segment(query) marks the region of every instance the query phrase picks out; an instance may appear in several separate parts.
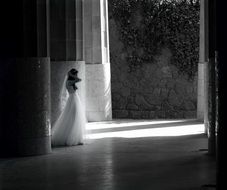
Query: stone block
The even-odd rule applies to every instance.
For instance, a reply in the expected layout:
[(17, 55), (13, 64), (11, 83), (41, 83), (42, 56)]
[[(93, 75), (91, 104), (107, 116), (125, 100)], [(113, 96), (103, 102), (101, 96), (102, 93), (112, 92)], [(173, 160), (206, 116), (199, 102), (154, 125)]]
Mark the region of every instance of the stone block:
[(165, 66), (161, 68), (162, 73), (162, 77), (165, 78), (172, 78), (172, 74), (171, 70), (169, 66)]
[(196, 110), (194, 111), (186, 111), (182, 112), (184, 113), (184, 118), (191, 119), (192, 118), (196, 118), (197, 116)]
[(129, 103), (128, 105), (127, 103), (126, 109), (129, 110), (139, 110), (139, 107), (137, 105)]
[(175, 88), (175, 92), (180, 95), (185, 95), (186, 94), (187, 96), (186, 90), (185, 92), (186, 86), (187, 84), (182, 81), (179, 79), (176, 81)]
[(153, 95), (156, 96), (160, 96), (161, 90), (161, 88), (157, 87), (156, 87), (153, 92)]
[(161, 88), (161, 92), (160, 95), (162, 99), (167, 99), (168, 98), (169, 90), (170, 89), (165, 88)]
[[(124, 88), (121, 82), (116, 79), (112, 79), (114, 78), (112, 76), (111, 79), (113, 82), (111, 82), (112, 93), (116, 93), (114, 92), (118, 93), (119, 92), (123, 95), (121, 96), (125, 96), (123, 94), (123, 90)], [(127, 97), (130, 93), (126, 95)]]
[(150, 111), (149, 113), (149, 117), (150, 119), (154, 119), (156, 115), (156, 112), (154, 111)]
[(113, 110), (113, 118), (128, 118), (129, 114), (127, 110)]
[(142, 112), (140, 111), (129, 111), (129, 117), (133, 119), (141, 119), (142, 117)]
[(165, 119), (166, 117), (166, 112), (164, 111), (157, 111), (156, 114), (157, 118)]
[(179, 75), (178, 71), (174, 69), (173, 71), (172, 69), (172, 77), (173, 79), (177, 79), (179, 76)]
[(180, 106), (182, 102), (182, 99), (179, 99), (179, 98), (175, 91), (173, 90), (171, 90), (168, 97), (168, 101), (170, 105), (175, 106)]
[(167, 81), (166, 86), (166, 88), (170, 89), (174, 89), (175, 85), (175, 81), (173, 80), (169, 80), (171, 81)]
[(141, 118), (139, 119), (150, 119), (150, 111), (141, 111)]
[(163, 101), (161, 105), (161, 110), (168, 111), (174, 110), (174, 106), (171, 105), (171, 103), (170, 105), (168, 101)]
[(183, 104), (184, 108), (183, 109), (187, 111), (190, 110), (196, 110), (196, 107), (192, 101), (188, 100), (186, 100), (186, 102), (185, 100)]
[(186, 117), (184, 117), (184, 112), (180, 111), (177, 111), (173, 112), (175, 120), (177, 118), (181, 119)]
[(140, 110), (154, 110), (155, 108), (155, 106), (148, 103), (142, 95), (138, 95), (137, 93), (135, 100), (135, 102), (138, 106), (139, 105)]
[(112, 94), (112, 101), (113, 109), (120, 109), (121, 110), (126, 108), (126, 102), (127, 104), (126, 98), (123, 97), (119, 94), (116, 93)]
[(175, 111), (169, 110), (167, 110), (165, 114), (167, 116), (164, 118), (168, 119), (171, 119), (176, 118)]
[(131, 89), (123, 86), (121, 89), (121, 92), (122, 96), (127, 97), (129, 96), (131, 91), (129, 90)]
[(160, 105), (162, 101), (160, 95), (156, 95), (153, 94), (149, 95), (145, 95), (144, 97), (147, 102), (151, 105), (157, 106), (155, 105)]

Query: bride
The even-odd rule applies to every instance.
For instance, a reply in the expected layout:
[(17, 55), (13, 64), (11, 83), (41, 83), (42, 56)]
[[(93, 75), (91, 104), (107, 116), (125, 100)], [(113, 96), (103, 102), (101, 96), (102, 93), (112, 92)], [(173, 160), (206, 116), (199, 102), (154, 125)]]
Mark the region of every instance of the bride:
[(55, 123), (52, 129), (52, 145), (55, 146), (62, 146), (83, 145), (85, 130), (86, 120), (85, 111), (83, 107), (82, 103), (78, 94), (77, 89), (76, 83), (81, 81), (81, 80), (77, 75), (78, 71), (75, 69), (71, 69), (65, 79), (64, 84), (61, 95), (61, 104), (65, 104), (61, 113), (60, 116)]

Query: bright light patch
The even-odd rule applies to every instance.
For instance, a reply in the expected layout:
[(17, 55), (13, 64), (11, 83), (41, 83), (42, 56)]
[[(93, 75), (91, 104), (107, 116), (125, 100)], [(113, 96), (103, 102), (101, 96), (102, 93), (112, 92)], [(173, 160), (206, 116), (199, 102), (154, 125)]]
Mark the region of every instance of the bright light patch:
[[(172, 124), (168, 127), (169, 126), (163, 127), (155, 127), (151, 125), (155, 123), (150, 124), (150, 128), (148, 128), (144, 129), (139, 126), (138, 122), (134, 122), (136, 123), (126, 123), (118, 124), (116, 127), (134, 126), (138, 125), (138, 129), (131, 130), (127, 130), (127, 127), (125, 130), (119, 131), (115, 131), (95, 133), (88, 134), (87, 137), (90, 139), (112, 138), (114, 137), (123, 138), (132, 138), (153, 137), (158, 137), (179, 136), (190, 135), (199, 134), (203, 134), (204, 132), (204, 124), (197, 124), (199, 123), (193, 124), (194, 123), (189, 124), (188, 122), (182, 123), (182, 125), (172, 126)], [(108, 128), (115, 128), (113, 125), (109, 124), (103, 125), (105, 124), (101, 125), (101, 129)], [(89, 128), (96, 129), (99, 127), (95, 125), (91, 127), (91, 125), (87, 127)], [(177, 122), (175, 121), (170, 121), (173, 122)], [(167, 120), (165, 123), (168, 122)]]
[(189, 121), (191, 120), (161, 120), (143, 121), (130, 120), (124, 121), (119, 121), (119, 123), (116, 119), (115, 121), (103, 122), (93, 122), (87, 123), (86, 128), (88, 130), (103, 129), (118, 128), (127, 127), (138, 126), (147, 125), (164, 124), (177, 123)]

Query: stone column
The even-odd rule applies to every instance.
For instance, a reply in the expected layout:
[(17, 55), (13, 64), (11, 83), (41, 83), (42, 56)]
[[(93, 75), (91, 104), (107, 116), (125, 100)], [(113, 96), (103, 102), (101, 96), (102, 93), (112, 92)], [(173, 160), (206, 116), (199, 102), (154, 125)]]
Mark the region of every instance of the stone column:
[(209, 48), (208, 55), (209, 59), (208, 66), (208, 124), (207, 128), (208, 134), (208, 153), (215, 156), (216, 152), (216, 67), (215, 69), (216, 61), (215, 57), (216, 45), (216, 18), (215, 7), (216, 1), (214, 0), (209, 0), (208, 8), (209, 14), (208, 18), (209, 20), (208, 26), (209, 36)]
[(6, 18), (6, 24), (4, 29), (6, 33), (4, 37), (7, 41), (8, 48), (3, 57), (1, 53), (1, 65), (3, 65), (3, 72), (4, 74), (1, 81), (1, 117), (1, 135), (0, 142), (2, 156), (12, 156), (19, 155), (23, 156), (32, 155), (46, 154), (51, 152), (50, 123), (50, 70), (49, 47), (48, 39), (49, 41), (49, 4), (48, 0), (25, 0), (12, 3), (8, 3), (4, 9), (12, 11), (13, 14)]
[(219, 74), (218, 81), (218, 96), (219, 100), (218, 115), (217, 120), (218, 118), (217, 135), (217, 151), (216, 164), (217, 162), (216, 169), (216, 185), (217, 185), (216, 189), (219, 190), (226, 189), (227, 185), (226, 184), (226, 164), (227, 156), (226, 151), (227, 143), (226, 145), (227, 133), (227, 127), (226, 111), (227, 103), (226, 99), (227, 95), (226, 85), (227, 67), (227, 55), (226, 51), (227, 47), (227, 28), (223, 26), (223, 19), (226, 18), (227, 13), (226, 8), (226, 1), (215, 1), (216, 7), (215, 7), (217, 12), (216, 13), (217, 33), (216, 37), (217, 42), (217, 46), (218, 56), (216, 52), (216, 58), (217, 58)]
[(108, 19), (108, 4), (107, 0), (85, 0), (84, 3), (84, 14), (85, 24), (84, 28), (85, 34), (85, 50), (86, 72), (86, 109), (88, 121), (98, 121), (111, 120), (112, 118), (111, 90), (111, 77), (110, 70), (109, 47)]
[(208, 78), (207, 74), (208, 70), (207, 71), (208, 65), (207, 67), (208, 61), (208, 1), (206, 0), (201, 0), (200, 3), (200, 48), (199, 55), (198, 74), (198, 82), (197, 109), (197, 118), (202, 121), (204, 121), (205, 125), (206, 125), (208, 118), (208, 91), (207, 82)]
[(52, 126), (58, 117), (61, 111), (61, 107), (60, 102), (61, 96), (60, 92), (63, 85), (64, 79), (68, 71), (72, 68), (76, 68), (78, 71), (78, 76), (83, 80), (77, 84), (78, 88), (78, 92), (84, 105), (85, 103), (85, 69), (83, 37), (83, 0), (50, 0), (50, 9), (51, 43), (51, 102), (52, 108), (51, 112)]

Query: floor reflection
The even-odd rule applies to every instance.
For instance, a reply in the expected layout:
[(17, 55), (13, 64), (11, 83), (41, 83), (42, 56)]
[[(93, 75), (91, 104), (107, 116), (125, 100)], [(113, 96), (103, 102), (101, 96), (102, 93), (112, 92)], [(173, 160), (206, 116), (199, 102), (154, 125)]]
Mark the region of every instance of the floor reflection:
[[(101, 135), (99, 136), (92, 136), (98, 140), (92, 140), (92, 143), (86, 143), (82, 146), (62, 147), (54, 148), (51, 154), (32, 157), (28, 157), (4, 159), (0, 159), (0, 189), (27, 190), (60, 190), (64, 189), (71, 190), (149, 190), (181, 190), (198, 189), (205, 184), (215, 184), (216, 165), (215, 160), (207, 155), (205, 151), (199, 151), (207, 149), (207, 136), (202, 134), (196, 135), (183, 135), (188, 134), (203, 133), (203, 125), (196, 120), (182, 121), (139, 121), (117, 121), (109, 122), (89, 123), (91, 135)], [(108, 134), (114, 136), (118, 135), (126, 138), (106, 138), (103, 136)], [(166, 135), (166, 137), (155, 138), (154, 135)], [(179, 136), (172, 137), (174, 134)], [(141, 136), (142, 138), (135, 137)]]

